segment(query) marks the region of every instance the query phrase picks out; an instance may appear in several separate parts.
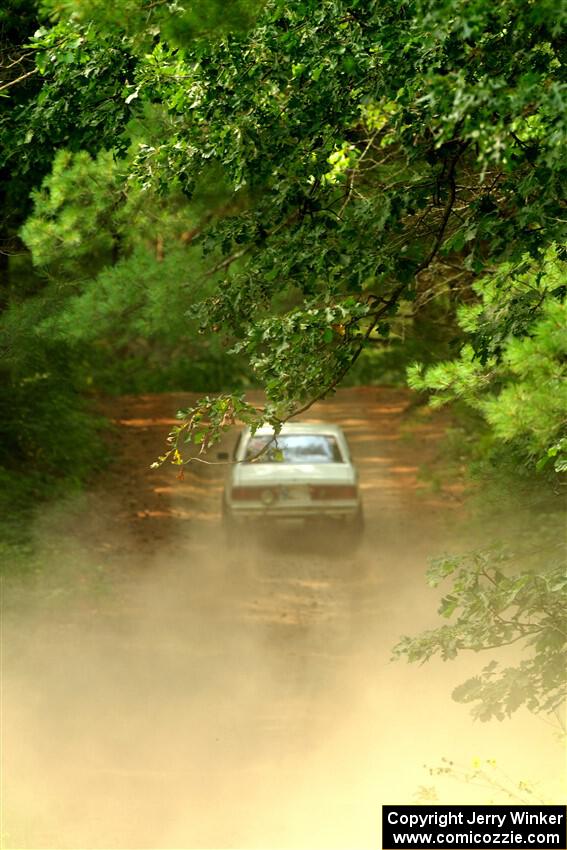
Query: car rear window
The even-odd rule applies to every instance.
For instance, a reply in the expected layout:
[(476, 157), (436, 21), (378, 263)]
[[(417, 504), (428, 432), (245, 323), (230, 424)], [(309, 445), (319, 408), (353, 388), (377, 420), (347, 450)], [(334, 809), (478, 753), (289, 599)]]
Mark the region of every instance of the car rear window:
[(269, 463), (280, 462), (292, 464), (339, 463), (344, 462), (335, 437), (328, 435), (308, 435), (295, 434), (291, 435), (281, 435), (274, 439), (271, 435), (252, 436), (247, 446), (245, 460), (249, 463), (272, 440), (271, 444), (264, 454), (257, 458), (256, 463)]

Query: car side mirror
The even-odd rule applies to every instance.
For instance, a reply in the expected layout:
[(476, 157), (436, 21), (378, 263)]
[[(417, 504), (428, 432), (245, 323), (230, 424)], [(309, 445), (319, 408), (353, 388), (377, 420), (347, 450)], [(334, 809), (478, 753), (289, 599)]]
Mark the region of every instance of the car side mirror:
[(217, 452), (217, 459), (220, 461), (228, 461), (229, 459), (229, 453), (224, 451), (220, 452)]

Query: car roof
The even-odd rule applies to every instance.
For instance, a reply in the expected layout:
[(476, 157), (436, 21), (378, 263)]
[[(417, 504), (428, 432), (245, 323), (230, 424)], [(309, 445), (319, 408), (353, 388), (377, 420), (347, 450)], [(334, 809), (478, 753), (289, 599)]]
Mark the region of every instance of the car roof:
[[(283, 424), (280, 433), (281, 435), (292, 434), (316, 434), (323, 435), (344, 436), (341, 427), (332, 423), (321, 423), (289, 422)], [(256, 435), (272, 435), (274, 432), (272, 425), (264, 425), (256, 430)], [(249, 433), (249, 429), (245, 429), (245, 433)]]

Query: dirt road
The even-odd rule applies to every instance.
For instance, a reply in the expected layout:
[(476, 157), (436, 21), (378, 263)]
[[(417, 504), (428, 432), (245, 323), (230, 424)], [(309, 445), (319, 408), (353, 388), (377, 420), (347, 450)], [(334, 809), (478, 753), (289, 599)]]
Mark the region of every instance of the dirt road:
[(337, 557), (296, 540), (275, 546), (250, 545), (228, 552), (219, 529), (223, 468), (198, 466), (178, 482), (173, 469), (150, 470), (178, 407), (188, 404), (189, 396), (152, 396), (109, 400), (103, 406), (116, 425), (111, 441), (117, 461), (97, 479), (86, 500), (56, 510), (38, 526), (38, 539), (54, 576), (38, 606), (5, 605), (3, 632), (3, 848), (60, 848), (364, 848), (378, 847), (381, 803), (414, 801), (420, 793), (437, 794), (443, 802), (487, 801), (497, 796), (495, 787), (484, 789), (429, 776), (423, 765), (436, 766), (444, 756), (470, 766), (472, 759), (495, 759), (513, 779), (542, 780), (542, 794), (555, 794), (564, 753), (544, 724), (522, 715), (506, 724), (473, 725), (465, 707), (451, 703), (450, 689), (490, 660), (482, 657), (416, 667), (389, 661), (398, 637), (436, 624), (436, 598), (423, 581), (428, 556), (465, 545), (464, 511), (460, 489), (439, 479), (439, 442), (447, 422), (442, 418), (411, 414), (409, 394), (396, 390), (350, 389), (312, 411), (311, 419), (331, 419), (345, 426), (360, 473), (368, 529), (357, 557)]

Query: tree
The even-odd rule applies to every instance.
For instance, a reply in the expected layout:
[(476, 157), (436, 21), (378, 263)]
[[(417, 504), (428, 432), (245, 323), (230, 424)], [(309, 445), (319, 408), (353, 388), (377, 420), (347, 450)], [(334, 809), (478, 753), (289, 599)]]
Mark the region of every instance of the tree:
[[(492, 278), (480, 280), (472, 287), (479, 297), (476, 303), (462, 306), (458, 312), (458, 322), (467, 340), (457, 357), (425, 369), (417, 363), (409, 371), (409, 386), (432, 394), (431, 404), (435, 407), (460, 400), (479, 413), (490, 430), (493, 452), (501, 449), (514, 455), (518, 463), (533, 472), (535, 464), (541, 470), (549, 463), (558, 472), (566, 472), (565, 412), (567, 408), (567, 302), (567, 264), (553, 249), (542, 264), (537, 266), (528, 257), (517, 267), (503, 266)], [(485, 453), (489, 447), (485, 442), (483, 449)]]
[[(146, 191), (140, 204), (140, 190), (128, 179), (129, 149), (141, 132), (146, 142), (161, 132), (168, 118), (150, 105), (135, 118), (124, 90), (139, 55), (152, 48), (160, 9), (148, 10), (145, 3), (132, 4), (126, 33), (105, 4), (92, 3), (93, 16), (98, 8), (98, 24), (87, 16), (83, 26), (57, 21), (63, 5), (44, 3), (40, 9), (15, 0), (0, 15), (0, 191), (4, 200), (0, 252), (4, 260), (0, 285), (0, 327), (2, 446), (0, 453), (0, 487), (6, 511), (83, 477), (101, 449), (94, 434), (100, 422), (85, 405), (84, 390), (131, 391), (166, 388), (238, 386), (242, 379), (240, 362), (225, 364), (217, 341), (204, 340), (184, 314), (198, 292), (208, 294), (206, 287), (177, 286), (194, 231), (203, 215), (213, 221), (215, 206), (223, 207), (223, 180), (215, 177), (190, 204), (174, 186), (165, 198)], [(188, 33), (188, 21), (177, 13), (163, 19)], [(81, 3), (73, 19), (79, 22), (87, 7)], [(193, 277), (194, 258), (185, 267), (186, 277)]]
[[(453, 276), (453, 287), (465, 292), (473, 279), (527, 253), (537, 260), (550, 242), (564, 237), (563, 190), (565, 183), (565, 65), (562, 61), (561, 12), (550, 2), (467, 3), (463, 0), (365, 3), (354, 0), (282, 3), (269, 1), (250, 30), (169, 45), (158, 32), (151, 53), (135, 56), (135, 38), (113, 27), (101, 35), (92, 24), (61, 23), (36, 38), (38, 68), (44, 76), (42, 94), (30, 112), (28, 134), (56, 132), (91, 150), (123, 134), (127, 114), (153, 104), (167, 115), (161, 138), (141, 143), (131, 173), (145, 186), (167, 190), (173, 184), (189, 194), (212, 161), (220, 164), (234, 192), (231, 213), (202, 232), (199, 241), (204, 251), (222, 251), (208, 269), (219, 288), (198, 310), (203, 327), (236, 341), (267, 391), (267, 406), (252, 416), (277, 424), (334, 389), (375, 334), (385, 334), (402, 298), (414, 299), (419, 289), (442, 277)], [(207, 446), (217, 434), (201, 435), (210, 402), (188, 414), (175, 437), (179, 445), (187, 437)], [(228, 395), (217, 400), (220, 421), (230, 421), (236, 399)]]
[[(164, 186), (175, 177), (189, 193), (206, 162), (218, 161), (228, 174), (241, 208), (202, 237), (204, 249), (221, 248), (224, 258), (209, 269), (221, 279), (217, 292), (199, 310), (203, 327), (217, 332), (222, 328), (247, 355), (267, 394), (267, 405), (255, 415), (278, 424), (334, 389), (373, 337), (387, 332), (402, 299), (414, 299), (421, 289), (452, 276), (452, 287), (466, 297), (471, 281), (527, 254), (537, 261), (551, 240), (564, 238), (565, 116), (562, 106), (566, 83), (556, 5), (512, 2), (494, 5), (481, 3), (329, 3), (268, 4), (256, 27), (249, 33), (182, 51), (158, 44), (149, 60), (139, 65), (132, 93), (162, 103), (173, 120), (170, 134), (157, 145), (141, 146), (134, 171), (142, 183)], [(203, 423), (211, 413), (211, 403), (190, 411), (174, 436), (177, 450), (185, 438), (207, 446), (217, 435), (214, 429), (203, 436)], [(235, 399), (227, 396), (218, 400), (219, 421), (231, 422)]]
[(38, 96), (40, 81), (34, 59), (34, 51), (26, 45), (38, 25), (36, 8), (25, 0), (10, 0), (0, 12), (0, 134), (2, 141), (0, 159), (0, 311), (4, 306), (9, 296), (9, 256), (17, 252), (20, 247), (17, 232), (29, 209), (29, 193), (33, 183), (14, 166), (12, 142), (17, 130), (18, 116), (27, 103)]

